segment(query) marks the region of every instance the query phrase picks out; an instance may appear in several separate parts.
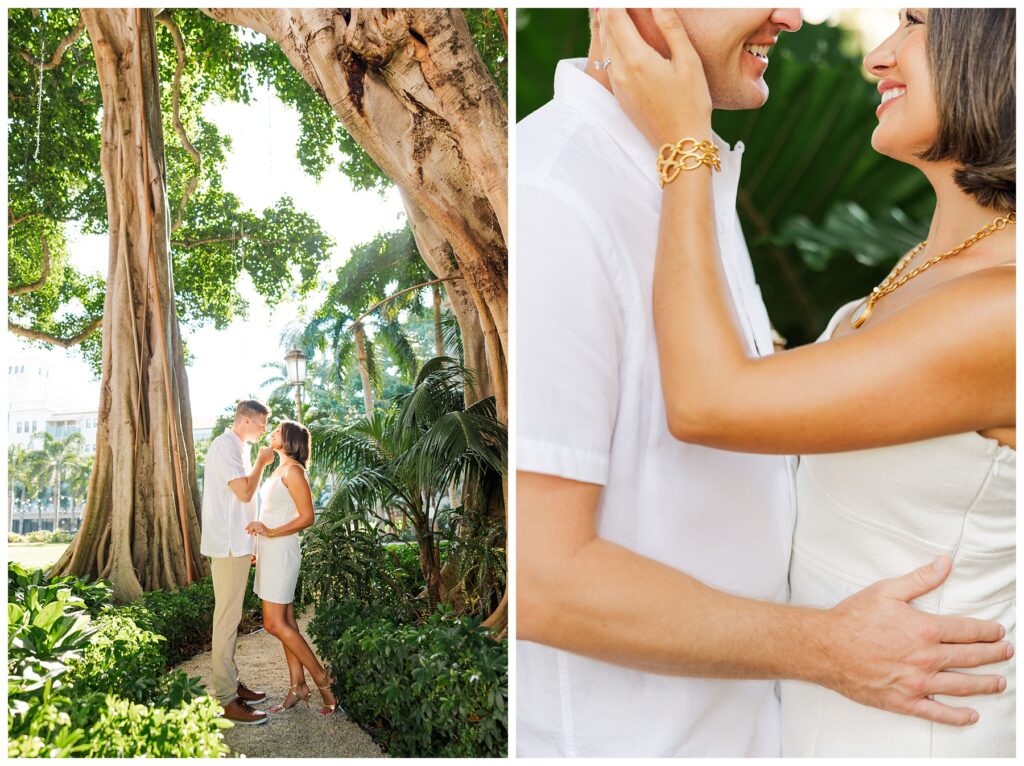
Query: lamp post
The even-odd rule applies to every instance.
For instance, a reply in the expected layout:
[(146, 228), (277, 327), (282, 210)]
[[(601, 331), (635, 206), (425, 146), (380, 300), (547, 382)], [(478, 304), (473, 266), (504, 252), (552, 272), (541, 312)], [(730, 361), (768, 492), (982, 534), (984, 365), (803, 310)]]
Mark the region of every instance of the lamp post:
[(302, 401), (301, 392), (306, 373), (306, 363), (307, 357), (302, 351), (297, 348), (293, 348), (286, 354), (285, 359), (288, 372), (289, 384), (295, 387), (297, 420), (300, 424), (303, 422), (302, 413)]

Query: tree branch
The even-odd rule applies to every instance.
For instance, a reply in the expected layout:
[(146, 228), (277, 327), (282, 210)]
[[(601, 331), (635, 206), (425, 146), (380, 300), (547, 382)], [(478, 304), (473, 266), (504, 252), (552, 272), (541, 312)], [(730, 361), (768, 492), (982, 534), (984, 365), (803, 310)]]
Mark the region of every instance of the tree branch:
[(249, 240), (266, 244), (291, 244), (292, 240), (274, 240), (255, 237), (242, 233), (221, 237), (215, 237), (199, 240), (171, 240), (171, 246), (187, 249), (207, 244), (213, 244), (223, 242), (235, 242), (243, 240)]
[(177, 56), (177, 60), (172, 89), (172, 101), (173, 123), (176, 131), (186, 152), (193, 158), (196, 169), (195, 174), (190, 178), (180, 201), (176, 217), (171, 227), (171, 232), (177, 230), (182, 224), (185, 209), (189, 199), (197, 187), (202, 167), (201, 162), (201, 157), (187, 135), (180, 114), (181, 76), (184, 68), (186, 51), (180, 29), (174, 21), (169, 10), (165, 10), (156, 15), (155, 19), (166, 27), (171, 32), (174, 42)]
[(44, 70), (49, 70), (59, 66), (62, 62), (64, 54), (68, 47), (74, 44), (85, 30), (85, 23), (80, 14), (78, 23), (72, 32), (63, 39), (58, 45), (49, 61), (43, 62), (35, 58), (27, 51), (23, 49), (20, 52), (22, 58), (32, 66)]
[(36, 281), (25, 285), (8, 287), (8, 297), (20, 295), (34, 291), (42, 287), (46, 282), (50, 274), (51, 268), (51, 261), (48, 249), (47, 237), (40, 235), (43, 259), (42, 273), (40, 278)]
[(353, 321), (352, 326), (354, 327), (360, 324), (362, 320), (382, 306), (406, 293), (425, 287), (449, 281), (459, 280), (465, 277), (458, 275), (425, 282), (406, 288), (378, 302)]
[(51, 334), (27, 328), (14, 324), (9, 319), (8, 326), (9, 331), (18, 336), (33, 340), (41, 341), (65, 348), (69, 348), (80, 343), (88, 338), (102, 323), (102, 316), (93, 321), (80, 333), (68, 339), (60, 338)]
[(16, 225), (30, 218), (35, 217), (42, 215), (42, 212), (36, 212), (28, 213), (22, 216), (18, 217), (13, 217), (9, 210), (11, 218), (8, 224), (8, 229), (12, 228)]
[(499, 21), (506, 43), (508, 42), (508, 28), (504, 9), (500, 8), (496, 8), (495, 11)]

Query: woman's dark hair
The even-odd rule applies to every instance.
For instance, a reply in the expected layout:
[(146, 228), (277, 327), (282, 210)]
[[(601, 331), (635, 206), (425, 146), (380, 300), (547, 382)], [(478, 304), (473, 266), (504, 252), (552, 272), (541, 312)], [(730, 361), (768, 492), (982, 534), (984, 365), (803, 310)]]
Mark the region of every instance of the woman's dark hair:
[(1016, 182), (1015, 9), (933, 8), (927, 12), (927, 54), (936, 96), (939, 126), (934, 145), (919, 156), (926, 161), (951, 160), (959, 166), (954, 175), (955, 183), (982, 205), (1003, 212), (1015, 210)]
[(303, 467), (307, 466), (311, 450), (311, 438), (307, 429), (299, 423), (289, 420), (282, 420), (281, 425), (282, 449), (286, 455), (299, 462)]

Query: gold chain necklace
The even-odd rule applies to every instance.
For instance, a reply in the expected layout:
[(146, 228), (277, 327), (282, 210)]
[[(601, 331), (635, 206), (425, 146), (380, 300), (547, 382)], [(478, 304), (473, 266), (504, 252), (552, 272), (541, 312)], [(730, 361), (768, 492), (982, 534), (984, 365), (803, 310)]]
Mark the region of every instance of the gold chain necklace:
[(1016, 222), (1015, 210), (1004, 216), (999, 217), (957, 246), (926, 261), (905, 274), (902, 273), (913, 257), (927, 245), (927, 240), (922, 242), (902, 258), (890, 274), (870, 294), (851, 315), (850, 322), (855, 329), (863, 325), (871, 314), (877, 301), (894, 291), (935, 264), (957, 254), (970, 247), (980, 240)]

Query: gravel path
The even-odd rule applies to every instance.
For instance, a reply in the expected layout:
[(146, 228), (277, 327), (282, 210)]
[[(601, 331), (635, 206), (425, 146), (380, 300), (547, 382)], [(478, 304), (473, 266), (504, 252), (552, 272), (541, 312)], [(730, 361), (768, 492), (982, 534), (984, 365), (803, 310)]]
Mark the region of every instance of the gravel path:
[[(237, 726), (224, 730), (224, 738), (235, 756), (260, 757), (305, 757), (354, 758), (385, 757), (371, 737), (340, 710), (327, 717), (319, 715), (320, 699), (307, 674), (307, 682), (313, 691), (308, 709), (303, 703), (284, 713), (270, 714), (269, 722), (256, 726)], [(251, 687), (268, 693), (268, 701), (257, 706), (262, 711), (283, 700), (288, 687), (288, 675), (280, 642), (264, 630), (239, 638), (235, 653), (241, 679)], [(210, 655), (207, 651), (179, 665), (190, 676), (200, 676), (208, 690), (211, 686), (211, 670)], [(311, 614), (297, 618), (300, 629), (312, 647), (306, 628)]]

